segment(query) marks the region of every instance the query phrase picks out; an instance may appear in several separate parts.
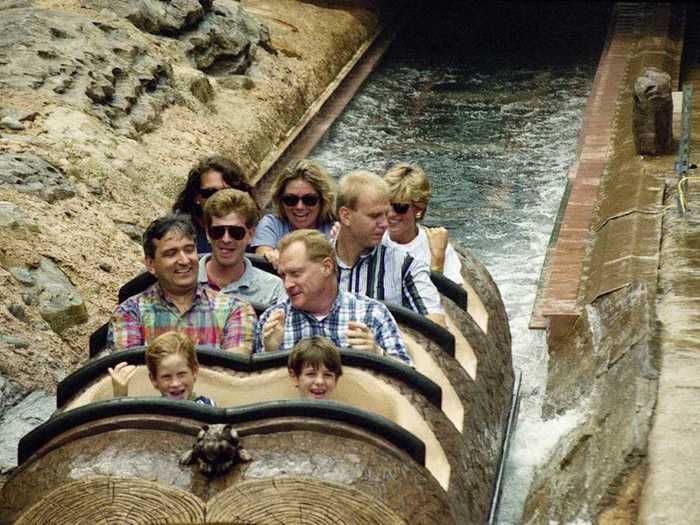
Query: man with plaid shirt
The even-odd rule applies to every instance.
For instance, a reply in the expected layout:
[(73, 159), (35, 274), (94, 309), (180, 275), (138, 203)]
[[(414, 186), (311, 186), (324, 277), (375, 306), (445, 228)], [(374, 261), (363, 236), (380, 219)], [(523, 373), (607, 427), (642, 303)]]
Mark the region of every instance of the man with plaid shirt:
[(190, 219), (183, 215), (171, 214), (153, 221), (144, 234), (145, 264), (149, 272), (156, 276), (158, 282), (141, 293), (131, 297), (117, 307), (112, 317), (108, 337), (108, 346), (117, 351), (149, 344), (154, 338), (168, 331), (179, 331), (189, 336), (196, 345), (251, 354), (256, 319), (254, 310), (247, 302), (199, 286), (197, 281), (198, 261), (194, 238), (194, 230)]
[(336, 274), (337, 270), (333, 248), (324, 235), (315, 230), (298, 230), (285, 236), (279, 243), (279, 273), (283, 280), (288, 296), (288, 300), (268, 308), (262, 315), (256, 331), (254, 352), (288, 351), (301, 339), (317, 335), (327, 337), (338, 347), (371, 352), (392, 357), (411, 365), (411, 359), (399, 334), (398, 326), (388, 310), (382, 303), (366, 297), (347, 292), (339, 291)]

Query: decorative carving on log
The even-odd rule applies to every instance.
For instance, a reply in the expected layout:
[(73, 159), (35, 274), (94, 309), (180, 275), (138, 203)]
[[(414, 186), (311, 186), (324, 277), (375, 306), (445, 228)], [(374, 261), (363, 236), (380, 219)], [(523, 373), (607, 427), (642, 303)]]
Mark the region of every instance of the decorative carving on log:
[(196, 464), (201, 473), (209, 477), (225, 475), (239, 462), (249, 462), (252, 458), (248, 452), (242, 448), (237, 431), (231, 425), (215, 424), (210, 426), (205, 425), (199, 433), (196, 441), (191, 450), (187, 451), (180, 460), (180, 464), (187, 465)]
[(636, 152), (641, 155), (660, 155), (670, 150), (672, 139), (672, 115), (673, 109), (671, 93), (671, 80), (670, 75), (654, 67), (647, 67), (641, 76), (636, 78), (634, 88), (633, 131)]

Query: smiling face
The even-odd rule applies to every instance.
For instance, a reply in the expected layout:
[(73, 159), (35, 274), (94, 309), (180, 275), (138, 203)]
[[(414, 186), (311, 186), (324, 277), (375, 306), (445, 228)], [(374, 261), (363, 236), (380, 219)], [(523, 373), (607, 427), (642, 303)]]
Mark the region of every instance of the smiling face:
[(372, 248), (379, 244), (388, 226), (387, 214), (390, 207), (389, 198), (381, 192), (370, 189), (358, 198), (354, 209), (342, 207), (340, 211), (341, 224), (346, 227), (354, 241), (364, 249)]
[(312, 206), (305, 205), (301, 199), (293, 206), (282, 204), (285, 216), (292, 226), (293, 229), (315, 229), (318, 225), (318, 219), (321, 207), (320, 201), (320, 197), (314, 186), (302, 179), (295, 179), (290, 181), (286, 184), (282, 195), (292, 195), (300, 198), (306, 195), (317, 196), (318, 202)]
[(232, 212), (222, 217), (211, 217), (212, 227), (221, 226), (237, 226), (246, 229), (246, 234), (242, 239), (238, 240), (231, 236), (231, 231), (226, 229), (224, 235), (219, 239), (213, 239), (208, 234), (212, 249), (212, 256), (216, 262), (222, 266), (229, 267), (234, 267), (240, 264), (243, 260), (246, 247), (252, 239), (255, 233), (255, 228), (248, 229), (244, 218), (236, 212)]
[(166, 293), (173, 295), (183, 295), (193, 292), (197, 284), (198, 259), (194, 239), (178, 231), (170, 231), (161, 238), (154, 240), (155, 253), (153, 258), (146, 257), (144, 262), (149, 272), (156, 276), (161, 286)]
[(302, 368), (301, 372), (298, 376), (291, 374), (292, 380), (299, 391), (300, 397), (307, 399), (321, 400), (322, 399), (329, 399), (337, 384), (337, 378), (335, 373), (330, 371), (322, 362), (316, 367), (309, 364), (304, 364)]
[(388, 226), (390, 238), (394, 241), (403, 244), (407, 243), (414, 239), (418, 232), (416, 224), (417, 213), (422, 210), (411, 202), (406, 213), (400, 214), (395, 211), (393, 207), (389, 207), (388, 218)]
[(163, 358), (160, 362), (155, 376), (148, 374), (154, 388), (158, 390), (162, 396), (172, 399), (181, 400), (187, 400), (191, 397), (198, 369), (191, 369), (187, 361), (186, 357), (179, 353), (173, 353)]
[(279, 253), (279, 260), (278, 271), (293, 306), (298, 309), (313, 314), (325, 314), (330, 301), (331, 305), (336, 296), (329, 297), (333, 288), (332, 283), (335, 283), (334, 262), (330, 257), (317, 262), (308, 259), (305, 244), (301, 242), (294, 242)]

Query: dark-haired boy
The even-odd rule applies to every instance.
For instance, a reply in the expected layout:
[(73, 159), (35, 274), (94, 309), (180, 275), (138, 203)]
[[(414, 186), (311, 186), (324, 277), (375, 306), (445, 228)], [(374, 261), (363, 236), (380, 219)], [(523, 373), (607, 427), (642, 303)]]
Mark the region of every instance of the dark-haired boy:
[(306, 399), (329, 399), (333, 392), (342, 373), (342, 365), (339, 351), (331, 341), (325, 337), (315, 336), (300, 341), (293, 347), (288, 359), (288, 373), (295, 387), (299, 389), (299, 396)]

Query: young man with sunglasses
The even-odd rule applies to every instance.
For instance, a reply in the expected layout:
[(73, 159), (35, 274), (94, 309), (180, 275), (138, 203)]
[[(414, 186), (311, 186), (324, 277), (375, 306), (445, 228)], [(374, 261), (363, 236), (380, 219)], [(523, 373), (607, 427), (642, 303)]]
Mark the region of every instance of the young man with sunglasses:
[(243, 300), (199, 286), (197, 280), (198, 260), (194, 239), (194, 228), (188, 216), (180, 214), (170, 214), (153, 221), (143, 235), (144, 262), (148, 271), (157, 278), (157, 282), (141, 293), (134, 295), (118, 306), (113, 314), (108, 335), (108, 345), (115, 350), (124, 350), (147, 345), (161, 334), (171, 331), (183, 332), (197, 345), (246, 354), (251, 353), (256, 319), (255, 313), (250, 304)]
[(431, 281), (429, 266), (397, 248), (385, 245), (381, 242), (388, 225), (388, 215), (390, 207), (389, 188), (379, 176), (363, 171), (356, 171), (341, 177), (336, 203), (336, 209), (340, 224), (335, 246), (339, 271), (339, 281), (341, 289), (366, 295), (370, 297), (403, 306), (444, 326), (445, 320), (439, 293)]
[(281, 278), (254, 267), (245, 256), (246, 248), (255, 234), (255, 226), (259, 217), (259, 211), (257, 205), (247, 193), (233, 189), (223, 189), (208, 199), (204, 209), (204, 223), (213, 252), (204, 256), (200, 259), (198, 280), (201, 285), (254, 302), (264, 305), (274, 304), (286, 298)]

